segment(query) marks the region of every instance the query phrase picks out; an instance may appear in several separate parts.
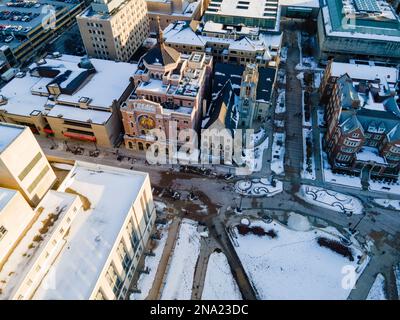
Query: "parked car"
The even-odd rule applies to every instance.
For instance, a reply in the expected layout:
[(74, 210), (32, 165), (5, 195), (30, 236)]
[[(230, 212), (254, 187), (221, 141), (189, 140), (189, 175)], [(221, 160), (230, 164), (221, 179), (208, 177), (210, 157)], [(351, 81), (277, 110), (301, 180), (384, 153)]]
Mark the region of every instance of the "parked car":
[(9, 43), (14, 40), (14, 37), (12, 36), (7, 36), (4, 41), (6, 42), (4, 43)]

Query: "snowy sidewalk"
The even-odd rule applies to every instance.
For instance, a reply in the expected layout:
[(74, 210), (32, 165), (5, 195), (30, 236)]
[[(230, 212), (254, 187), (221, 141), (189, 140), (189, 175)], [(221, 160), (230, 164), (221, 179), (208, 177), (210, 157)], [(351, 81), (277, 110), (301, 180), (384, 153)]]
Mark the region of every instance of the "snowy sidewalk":
[(171, 224), (169, 228), (168, 235), (162, 256), (159, 263), (154, 281), (152, 287), (149, 292), (149, 294), (146, 300), (154, 300), (159, 299), (161, 286), (165, 275), (168, 264), (169, 259), (174, 246), (179, 229), (180, 223), (180, 219), (175, 219)]

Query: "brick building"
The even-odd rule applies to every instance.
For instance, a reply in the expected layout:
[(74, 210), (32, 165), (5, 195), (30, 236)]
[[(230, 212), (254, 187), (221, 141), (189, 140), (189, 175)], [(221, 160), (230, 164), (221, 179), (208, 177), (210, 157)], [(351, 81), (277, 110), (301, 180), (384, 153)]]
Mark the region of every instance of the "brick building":
[[(324, 141), (324, 147), (333, 170), (337, 172), (349, 172), (355, 174), (361, 174), (364, 170), (368, 170), (370, 176), (377, 178), (385, 178), (397, 180), (400, 168), (400, 120), (399, 93), (395, 83), (395, 79), (388, 80), (385, 76), (371, 80), (354, 80), (346, 72), (338, 78), (328, 76), (323, 83), (321, 88), (322, 96), (322, 101), (327, 101), (326, 108), (326, 121), (328, 126)], [(351, 71), (352, 65), (349, 64), (347, 69)], [(329, 65), (327, 72), (329, 75)]]

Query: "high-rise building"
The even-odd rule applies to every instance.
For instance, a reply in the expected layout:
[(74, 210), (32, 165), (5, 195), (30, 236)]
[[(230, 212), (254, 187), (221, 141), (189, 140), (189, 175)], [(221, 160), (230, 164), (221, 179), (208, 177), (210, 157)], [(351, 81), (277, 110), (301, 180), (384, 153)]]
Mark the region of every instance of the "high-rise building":
[(29, 128), (17, 125), (0, 123), (0, 187), (11, 188), (19, 191), (31, 205), (35, 205), (43, 198), (46, 193), (52, 186), (57, 179), (44, 154)]
[(82, 162), (77, 162), (57, 190), (49, 190), (33, 211), (13, 189), (0, 189), (0, 300), (27, 300), (31, 299), (40, 300), (121, 299), (128, 297), (128, 290), (135, 275), (139, 270), (139, 262), (145, 252), (156, 218), (149, 177), (147, 173)]
[(78, 24), (83, 41), (88, 55), (92, 57), (122, 61), (128, 61), (134, 53), (143, 43), (149, 34), (149, 26), (147, 14), (147, 8), (145, 0), (95, 0), (90, 7), (77, 17)]
[(157, 34), (160, 26), (163, 30), (171, 23), (179, 21), (186, 21), (199, 20), (204, 12), (205, 8), (204, 6), (206, 2), (205, 0), (146, 0), (147, 4), (148, 14), (150, 27), (150, 31)]

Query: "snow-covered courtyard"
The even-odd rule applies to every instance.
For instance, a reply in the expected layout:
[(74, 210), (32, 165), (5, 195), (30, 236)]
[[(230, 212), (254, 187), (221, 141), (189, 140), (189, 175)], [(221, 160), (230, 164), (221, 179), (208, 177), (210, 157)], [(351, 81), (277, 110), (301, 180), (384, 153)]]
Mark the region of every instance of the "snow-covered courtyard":
[[(331, 227), (320, 229), (309, 226), (308, 230), (304, 231), (304, 222), (297, 229), (295, 223), (289, 228), (275, 221), (269, 224), (261, 220), (252, 220), (250, 227), (257, 231), (241, 234), (236, 227), (237, 241), (239, 245), (235, 249), (252, 284), (258, 294), (259, 299), (346, 299), (349, 295), (355, 282), (361, 274), (369, 260), (357, 243), (347, 247), (341, 243), (341, 235), (336, 229)], [(343, 280), (350, 271), (354, 282), (350, 284)], [(260, 235), (260, 227), (265, 235)]]
[(240, 292), (239, 288), (232, 274), (228, 261), (226, 257), (223, 253), (219, 252), (213, 252), (209, 257), (209, 258), (202, 296), (202, 300), (242, 300), (242, 296)]
[(363, 214), (363, 206), (360, 200), (354, 197), (336, 192), (334, 191), (312, 186), (302, 185), (297, 195), (307, 202), (314, 205), (324, 207), (328, 209), (342, 213), (351, 214)]
[(170, 262), (165, 280), (165, 285), (162, 291), (161, 300), (190, 300), (191, 298), (193, 281), (195, 268), (200, 251), (200, 235), (197, 230), (198, 223), (189, 219), (183, 219), (181, 224), (180, 229), (173, 253), (170, 259)]

